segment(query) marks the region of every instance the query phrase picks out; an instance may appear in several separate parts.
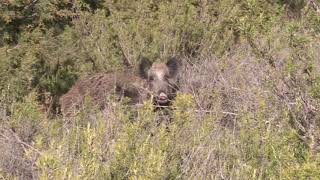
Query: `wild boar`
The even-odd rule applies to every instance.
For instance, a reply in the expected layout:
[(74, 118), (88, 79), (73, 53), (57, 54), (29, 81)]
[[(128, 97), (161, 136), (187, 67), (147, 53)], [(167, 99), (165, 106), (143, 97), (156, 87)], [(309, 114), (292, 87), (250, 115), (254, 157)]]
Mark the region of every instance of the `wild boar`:
[(92, 75), (77, 81), (73, 87), (65, 94), (60, 98), (60, 102), (62, 114), (66, 116), (78, 109), (83, 105), (85, 97), (90, 96), (93, 101), (99, 108), (103, 109), (107, 103), (106, 102), (110, 96), (116, 97), (116, 100), (119, 101), (125, 97), (128, 98), (130, 104), (135, 104), (142, 103), (146, 100), (152, 98), (155, 105), (158, 106), (168, 106), (174, 98), (178, 87), (177, 79), (178, 65), (176, 58), (169, 58), (166, 63), (152, 63), (148, 58), (141, 58), (138, 68), (131, 69), (126, 71)]

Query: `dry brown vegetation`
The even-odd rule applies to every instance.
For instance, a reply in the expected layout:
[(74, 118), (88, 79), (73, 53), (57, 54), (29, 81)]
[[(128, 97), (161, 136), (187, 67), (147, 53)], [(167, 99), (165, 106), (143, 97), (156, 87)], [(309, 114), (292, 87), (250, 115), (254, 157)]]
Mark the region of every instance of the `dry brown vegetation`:
[[(319, 1), (300, 0), (288, 1), (283, 0), (271, 1), (253, 0), (237, 1), (233, 0), (209, 1), (180, 0), (176, 1), (92, 1), (77, 0), (72, 3), (64, 1), (5, 1), (0, 3), (2, 9), (5, 13), (0, 15), (0, 178), (16, 179), (319, 179), (320, 157), (320, 29)], [(178, 76), (180, 87), (176, 97), (170, 107), (156, 111), (152, 100), (136, 105), (110, 98), (102, 111), (95, 99), (85, 98), (71, 117), (63, 117), (59, 112), (58, 99), (70, 89), (79, 78), (84, 87), (103, 91), (108, 89), (108, 79), (102, 81), (103, 86), (96, 88), (100, 81), (89, 82), (88, 74), (104, 74), (125, 71), (128, 65), (138, 65), (138, 58), (142, 55), (159, 62), (165, 62), (171, 56), (179, 57), (181, 64)]]

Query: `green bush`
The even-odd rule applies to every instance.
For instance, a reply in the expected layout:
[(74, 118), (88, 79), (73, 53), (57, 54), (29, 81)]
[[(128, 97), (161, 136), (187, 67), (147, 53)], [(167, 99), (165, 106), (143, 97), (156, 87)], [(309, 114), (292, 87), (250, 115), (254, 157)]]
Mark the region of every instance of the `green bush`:
[[(0, 177), (7, 179), (319, 179), (320, 160), (319, 155), (320, 124), (318, 120), (320, 116), (319, 21), (320, 1), (286, 0), (269, 1), (257, 0), (247, 0), (199, 1), (195, 0), (159, 1), (148, 0), (132, 1), (97, 1), (77, 0), (72, 2), (51, 0), (37, 1), (4, 0), (0, 2), (0, 115)], [(60, 117), (58, 98), (69, 90), (76, 80), (93, 73), (103, 73), (126, 69), (137, 64), (140, 56), (147, 56), (153, 61), (164, 61), (171, 56), (177, 56), (181, 63), (179, 78), (180, 90), (171, 107), (156, 111), (150, 100), (141, 105), (131, 105), (109, 99), (105, 110), (98, 109), (92, 99), (87, 98), (83, 107), (69, 117)]]

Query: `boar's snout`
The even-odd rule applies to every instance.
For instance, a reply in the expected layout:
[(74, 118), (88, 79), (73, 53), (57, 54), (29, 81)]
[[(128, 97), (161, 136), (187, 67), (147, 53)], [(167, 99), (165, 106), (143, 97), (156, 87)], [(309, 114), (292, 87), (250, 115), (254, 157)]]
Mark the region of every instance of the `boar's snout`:
[(163, 92), (162, 92), (157, 96), (155, 97), (155, 101), (159, 104), (165, 104), (169, 103), (170, 100), (169, 99), (168, 95)]
[(177, 81), (176, 83), (177, 78), (176, 77), (178, 69), (178, 64), (176, 59), (175, 58), (171, 58), (166, 62), (168, 63), (151, 63), (148, 59), (144, 59), (143, 58), (139, 68), (141, 77), (147, 80), (148, 84), (148, 88), (154, 98), (154, 100), (155, 104), (160, 105), (169, 105), (170, 101), (175, 97), (175, 93), (177, 89)]

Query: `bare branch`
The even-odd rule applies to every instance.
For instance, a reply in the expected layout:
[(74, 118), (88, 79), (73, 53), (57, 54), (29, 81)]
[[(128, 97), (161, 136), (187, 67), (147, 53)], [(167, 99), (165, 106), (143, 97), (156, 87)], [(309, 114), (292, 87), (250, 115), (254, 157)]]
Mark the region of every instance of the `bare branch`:
[[(8, 129), (13, 136), (16, 143), (20, 144), (23, 148), (24, 150), (25, 148), (26, 147), (32, 150), (37, 153), (37, 154), (42, 155), (42, 151), (41, 153), (39, 150), (25, 142), (21, 140), (19, 136), (14, 132), (10, 129)], [(6, 134), (0, 133), (0, 137), (1, 136), (9, 141), (12, 141), (12, 139), (5, 135)]]

